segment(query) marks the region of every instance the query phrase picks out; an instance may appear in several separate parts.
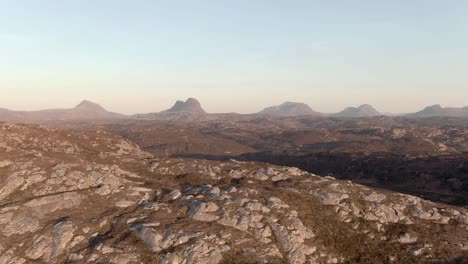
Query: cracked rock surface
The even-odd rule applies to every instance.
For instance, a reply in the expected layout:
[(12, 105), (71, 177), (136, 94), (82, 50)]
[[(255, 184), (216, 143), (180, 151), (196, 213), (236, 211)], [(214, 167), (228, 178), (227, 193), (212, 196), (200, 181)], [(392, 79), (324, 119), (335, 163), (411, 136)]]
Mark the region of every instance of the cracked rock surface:
[(157, 159), (126, 140), (103, 132), (73, 132), (28, 125), (14, 125), (2, 123), (0, 127), (0, 263), (147, 263), (431, 263), (467, 260), (468, 240), (468, 213), (466, 209), (427, 201), (416, 197), (393, 192), (373, 189), (347, 181), (310, 174), (297, 169), (250, 162), (228, 161), (224, 162), (189, 159)]

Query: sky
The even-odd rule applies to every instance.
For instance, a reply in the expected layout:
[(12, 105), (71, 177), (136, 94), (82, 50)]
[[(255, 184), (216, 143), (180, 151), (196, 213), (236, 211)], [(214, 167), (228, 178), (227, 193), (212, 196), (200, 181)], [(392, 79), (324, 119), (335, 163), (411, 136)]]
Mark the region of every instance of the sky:
[(369, 103), (382, 112), (402, 113), (416, 111), (428, 105), (437, 104), (456, 107), (468, 105), (468, 0), (322, 0), (172, 0), (168, 1), (150, 0), (0, 0), (0, 108), (19, 110), (34, 110), (46, 108), (69, 108), (86, 99), (99, 103), (110, 110), (128, 114), (154, 112), (169, 108), (176, 100), (197, 97), (208, 112), (256, 112), (265, 107), (288, 101), (305, 102), (319, 112), (337, 112), (346, 107)]

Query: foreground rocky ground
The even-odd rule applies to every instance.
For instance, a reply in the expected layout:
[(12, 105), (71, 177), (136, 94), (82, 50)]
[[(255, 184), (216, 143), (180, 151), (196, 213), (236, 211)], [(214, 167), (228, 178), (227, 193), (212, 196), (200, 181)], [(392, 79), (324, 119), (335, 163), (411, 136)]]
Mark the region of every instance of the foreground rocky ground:
[(468, 211), (464, 208), (429, 202), (413, 196), (369, 188), (350, 182), (315, 175), (292, 168), (235, 161), (222, 162), (190, 159), (167, 159), (155, 158), (124, 139), (101, 132), (86, 132), (78, 133), (35, 126), (5, 124), (0, 124), (0, 263), (268, 263), (462, 263), (468, 261)]

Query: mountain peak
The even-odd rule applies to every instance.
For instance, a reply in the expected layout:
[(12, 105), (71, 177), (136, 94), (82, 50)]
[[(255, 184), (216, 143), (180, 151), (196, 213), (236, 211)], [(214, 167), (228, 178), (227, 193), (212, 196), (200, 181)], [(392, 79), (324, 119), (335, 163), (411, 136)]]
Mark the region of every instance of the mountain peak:
[(103, 107), (98, 104), (87, 100), (84, 100), (73, 109), (85, 110), (102, 111), (106, 111)]
[(200, 105), (200, 103), (196, 98), (190, 97), (192, 98), (188, 98), (185, 103), (188, 104), (196, 104)]
[(446, 109), (444, 109), (440, 104), (436, 104), (434, 105), (428, 106), (421, 111), (417, 113), (420, 113), (418, 114), (429, 115), (442, 116), (446, 115)]
[(336, 114), (331, 115), (333, 116), (340, 117), (365, 117), (378, 116), (382, 115), (381, 113), (377, 111), (374, 107), (369, 104), (363, 104), (358, 107), (348, 107), (346, 108), (342, 111)]
[(185, 101), (186, 102), (178, 100), (173, 107), (166, 111), (169, 112), (175, 112), (173, 113), (181, 112), (200, 113), (206, 113), (201, 106), (200, 102), (196, 99), (194, 98), (190, 98)]
[(426, 109), (432, 109), (436, 110), (434, 109), (440, 110), (444, 109), (443, 108), (440, 104), (436, 104), (426, 107)]
[(372, 105), (368, 104), (363, 104), (359, 106), (358, 109), (374, 109), (374, 107)]
[(306, 103), (293, 102), (288, 101), (276, 106), (268, 107), (259, 112), (261, 114), (265, 114), (279, 116), (298, 116), (315, 115), (317, 116), (322, 115), (321, 114), (311, 109)]
[(285, 106), (290, 105), (306, 105), (305, 103), (297, 102), (285, 101), (287, 102), (282, 103), (281, 105)]

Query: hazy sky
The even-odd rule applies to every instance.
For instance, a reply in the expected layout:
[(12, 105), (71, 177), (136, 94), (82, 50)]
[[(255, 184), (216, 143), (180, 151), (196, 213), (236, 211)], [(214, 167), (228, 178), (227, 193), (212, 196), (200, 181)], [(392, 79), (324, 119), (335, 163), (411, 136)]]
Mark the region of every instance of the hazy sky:
[(208, 112), (253, 112), (270, 105), (288, 101), (306, 102), (315, 110), (323, 112), (335, 112), (347, 106), (369, 103), (384, 112), (408, 112), (417, 110), (426, 105), (438, 103), (447, 106), (468, 106), (468, 1), (464, 0), (281, 0), (172, 0), (168, 1), (148, 0), (0, 0), (0, 108), (30, 110), (48, 107), (72, 107), (82, 99), (96, 101), (111, 110), (125, 113), (150, 112), (162, 110), (171, 106), (175, 100), (197, 97)]

